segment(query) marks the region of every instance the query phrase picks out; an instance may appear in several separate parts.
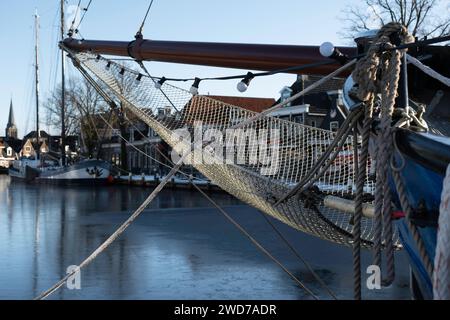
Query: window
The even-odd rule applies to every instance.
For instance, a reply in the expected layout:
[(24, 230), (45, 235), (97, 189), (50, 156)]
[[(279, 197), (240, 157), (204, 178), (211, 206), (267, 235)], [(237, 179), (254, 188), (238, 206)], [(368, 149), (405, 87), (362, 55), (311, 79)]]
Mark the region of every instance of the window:
[(316, 127), (317, 125), (316, 126), (316, 122), (317, 121), (313, 120), (310, 122), (310, 126), (312, 127)]
[(339, 122), (337, 121), (334, 121), (330, 122), (330, 131), (335, 132), (337, 132), (339, 128)]
[[(281, 95), (281, 102), (283, 102), (290, 98), (292, 94), (292, 90), (290, 88), (286, 87), (282, 89), (280, 93)], [(290, 103), (286, 105), (287, 107), (292, 105)]]
[(9, 147), (7, 149), (7, 156), (10, 157), (12, 156), (12, 149), (13, 148)]
[(25, 148), (25, 152), (31, 152), (31, 147), (27, 146)]
[(135, 139), (134, 138), (134, 131), (131, 127), (129, 130), (129, 139), (130, 143), (133, 143)]
[(302, 124), (304, 123), (304, 118), (303, 114), (299, 114), (301, 115), (297, 115), (294, 120), (294, 122)]

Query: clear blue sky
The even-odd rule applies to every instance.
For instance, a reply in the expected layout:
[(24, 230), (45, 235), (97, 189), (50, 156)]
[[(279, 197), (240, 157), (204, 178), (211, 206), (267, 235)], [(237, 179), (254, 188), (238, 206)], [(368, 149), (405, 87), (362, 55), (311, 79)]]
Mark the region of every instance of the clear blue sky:
[[(154, 5), (144, 31), (144, 36), (151, 39), (166, 40), (259, 43), (284, 44), (319, 44), (325, 41), (331, 41), (337, 44), (347, 44), (338, 33), (344, 28), (339, 20), (342, 8), (346, 5), (357, 5), (359, 0), (336, 1), (332, 0), (280, 0), (276, 1), (258, 0), (193, 0), (189, 1), (175, 0), (155, 0)], [(16, 121), (21, 136), (34, 127), (33, 66), (33, 23), (33, 15), (36, 7), (41, 18), (41, 102), (45, 100), (50, 90), (54, 89), (57, 78), (57, 67), (59, 62), (57, 51), (59, 16), (59, 0), (0, 0), (0, 42), (2, 46), (0, 53), (0, 136), (4, 135), (4, 130), (7, 120), (10, 97), (13, 98)], [(82, 36), (87, 39), (100, 39), (131, 40), (136, 32), (150, 0), (93, 0), (91, 7), (80, 29)], [(153, 62), (148, 64), (153, 75), (171, 77), (215, 76), (236, 74), (237, 70), (159, 63)], [(292, 75), (280, 75), (255, 79), (245, 95), (278, 98), (278, 92), (285, 85), (291, 84), (296, 77)], [(238, 95), (236, 88), (236, 81), (202, 83), (200, 93), (205, 93), (224, 95)], [(67, 0), (67, 7), (76, 6), (79, 0)], [(70, 75), (76, 72), (68, 65)], [(82, 0), (83, 5), (87, 6), (88, 0)], [(42, 128), (48, 130), (46, 126), (42, 124)], [(45, 117), (42, 111), (41, 118)]]

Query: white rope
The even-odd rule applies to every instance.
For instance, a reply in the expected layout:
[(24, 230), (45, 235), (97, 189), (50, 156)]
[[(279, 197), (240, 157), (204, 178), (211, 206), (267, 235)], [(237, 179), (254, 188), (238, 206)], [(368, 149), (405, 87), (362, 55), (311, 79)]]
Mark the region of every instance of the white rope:
[(439, 225), (437, 237), (436, 254), (435, 254), (433, 278), (433, 292), (435, 300), (450, 300), (450, 166), (449, 164), (443, 184), (443, 189), (441, 197), (439, 221), (438, 225)]
[(449, 87), (450, 87), (450, 78), (444, 76), (440, 74), (428, 66), (425, 65), (417, 59), (413, 57), (408, 54), (407, 57), (408, 62), (409, 62), (418, 68), (426, 74), (431, 77), (439, 81)]

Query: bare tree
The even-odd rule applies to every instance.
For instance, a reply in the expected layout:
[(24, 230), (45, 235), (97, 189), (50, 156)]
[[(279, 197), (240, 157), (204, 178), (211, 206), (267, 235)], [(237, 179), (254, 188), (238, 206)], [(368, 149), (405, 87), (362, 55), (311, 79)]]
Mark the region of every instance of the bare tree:
[[(61, 114), (62, 108), (62, 97), (61, 92), (62, 90), (61, 85), (58, 85), (55, 90), (50, 93), (50, 95), (44, 103), (43, 105), (46, 112), (46, 124), (54, 129), (58, 130), (59, 134), (61, 132), (62, 122)], [(70, 93), (75, 90), (75, 85), (74, 81), (69, 81), (66, 86), (65, 117), (65, 136), (77, 134), (79, 127), (78, 112), (72, 101), (68, 98), (67, 93)]]
[(450, 5), (447, 0), (364, 0), (362, 5), (356, 7), (352, 6), (347, 6), (342, 13), (343, 15), (342, 20), (346, 21), (346, 26), (341, 34), (346, 38), (353, 38), (357, 33), (368, 30), (378, 28), (390, 22), (398, 22), (406, 26), (412, 35), (418, 37), (428, 37), (441, 36), (450, 33)]
[[(105, 111), (106, 106), (103, 100), (94, 89), (85, 79), (73, 78), (67, 81), (65, 98), (65, 132), (66, 136), (80, 134), (85, 151), (88, 155), (92, 156), (98, 139), (98, 125), (93, 118), (96, 113)], [(44, 105), (47, 112), (47, 125), (60, 131), (61, 129), (61, 111), (62, 107), (61, 90), (61, 86), (58, 86), (50, 95)]]

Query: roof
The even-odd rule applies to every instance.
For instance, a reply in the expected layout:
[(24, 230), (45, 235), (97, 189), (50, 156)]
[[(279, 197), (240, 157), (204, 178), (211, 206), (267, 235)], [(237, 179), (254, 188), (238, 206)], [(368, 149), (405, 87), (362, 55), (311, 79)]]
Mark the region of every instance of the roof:
[(244, 97), (228, 96), (220, 96), (210, 95), (206, 97), (223, 102), (224, 103), (243, 108), (247, 110), (259, 113), (271, 107), (276, 103), (275, 99), (271, 98)]
[[(323, 84), (313, 90), (309, 92), (309, 94), (320, 93), (324, 93), (329, 91), (333, 91), (342, 89), (344, 85), (346, 79), (342, 78), (334, 77), (329, 80)], [(304, 82), (304, 86), (305, 88), (310, 86), (316, 82), (324, 78), (324, 76), (310, 75), (306, 75)], [(302, 91), (302, 80), (298, 80), (290, 88), (296, 93)]]
[[(36, 138), (36, 130), (29, 132), (28, 134), (24, 136), (24, 140)], [(50, 136), (47, 132), (43, 130), (39, 130), (41, 139), (42, 138), (49, 138)]]

